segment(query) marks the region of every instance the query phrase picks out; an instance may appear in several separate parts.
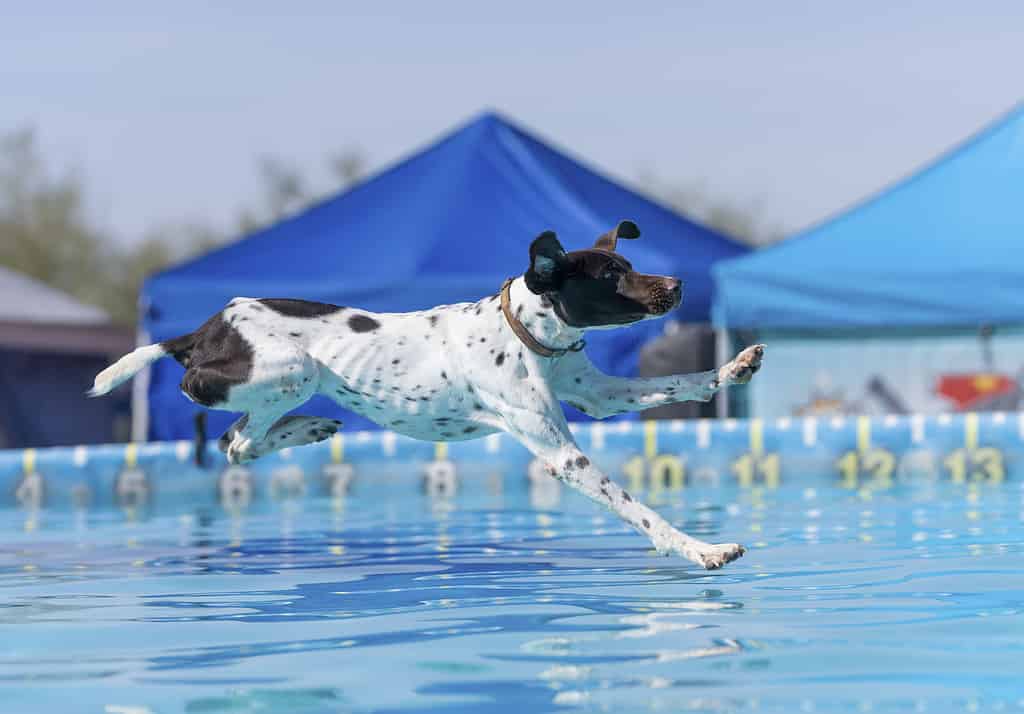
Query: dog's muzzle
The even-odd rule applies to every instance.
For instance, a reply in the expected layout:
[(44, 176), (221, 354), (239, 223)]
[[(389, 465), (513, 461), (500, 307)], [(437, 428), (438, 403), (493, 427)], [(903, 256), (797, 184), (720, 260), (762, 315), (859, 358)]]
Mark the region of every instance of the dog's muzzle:
[(653, 284), (650, 288), (648, 306), (650, 311), (654, 314), (660, 315), (668, 312), (678, 306), (682, 299), (682, 281), (672, 278), (667, 278)]

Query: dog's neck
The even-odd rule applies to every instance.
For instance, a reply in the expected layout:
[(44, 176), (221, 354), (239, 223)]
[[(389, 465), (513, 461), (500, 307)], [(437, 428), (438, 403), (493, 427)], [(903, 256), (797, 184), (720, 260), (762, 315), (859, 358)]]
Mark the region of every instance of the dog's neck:
[(528, 289), (523, 278), (519, 277), (515, 279), (510, 287), (510, 305), (512, 314), (520, 321), (534, 339), (552, 350), (566, 349), (579, 343), (585, 330), (568, 325), (557, 315), (551, 302), (545, 296), (535, 294)]

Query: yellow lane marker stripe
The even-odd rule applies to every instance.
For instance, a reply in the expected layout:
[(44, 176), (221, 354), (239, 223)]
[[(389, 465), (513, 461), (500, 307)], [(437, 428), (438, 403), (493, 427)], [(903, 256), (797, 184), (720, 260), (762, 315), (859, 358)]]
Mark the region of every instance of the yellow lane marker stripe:
[(871, 422), (869, 417), (865, 416), (861, 416), (857, 418), (857, 450), (861, 452), (868, 450), (871, 445)]
[(336, 433), (330, 440), (330, 451), (332, 462), (336, 464), (341, 463), (344, 455), (344, 446), (343, 437), (340, 433)]
[(644, 450), (645, 458), (650, 460), (656, 457), (658, 452), (657, 435), (657, 423), (653, 420), (646, 420), (643, 422), (644, 432)]
[(968, 451), (977, 449), (978, 445), (979, 417), (977, 413), (966, 413), (964, 424), (965, 428), (965, 445)]
[(763, 453), (763, 420), (755, 418), (750, 421), (749, 430), (750, 452), (756, 455)]
[(125, 463), (128, 468), (135, 468), (137, 464), (138, 450), (138, 445), (134, 443), (130, 443), (125, 446)]

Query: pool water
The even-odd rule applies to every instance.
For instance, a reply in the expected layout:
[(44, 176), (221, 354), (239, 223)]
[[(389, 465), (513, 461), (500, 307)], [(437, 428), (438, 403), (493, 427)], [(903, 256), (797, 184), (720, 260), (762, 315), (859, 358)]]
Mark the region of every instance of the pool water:
[(646, 495), (670, 520), (707, 539), (745, 542), (748, 555), (720, 571), (705, 572), (681, 560), (653, 557), (643, 539), (574, 494), (537, 494), (505, 483), (445, 500), (414, 491), (389, 498), (356, 492), (344, 501), (313, 499), (275, 502), (236, 517), (220, 509), (129, 517), (115, 510), (0, 513), (0, 712), (218, 713), (655, 711), (804, 712), (1024, 711), (1024, 493), (1018, 484), (958, 485), (933, 481), (881, 491), (849, 491), (823, 476), (772, 489), (700, 488)]

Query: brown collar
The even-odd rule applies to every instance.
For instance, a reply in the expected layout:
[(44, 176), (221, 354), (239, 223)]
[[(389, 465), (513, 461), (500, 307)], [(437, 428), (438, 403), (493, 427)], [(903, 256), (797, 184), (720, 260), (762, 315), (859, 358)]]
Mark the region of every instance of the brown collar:
[(534, 338), (520, 320), (513, 315), (510, 306), (510, 288), (515, 278), (509, 278), (504, 283), (501, 290), (501, 309), (510, 327), (523, 344), (536, 354), (545, 357), (559, 357), (570, 351), (577, 352), (585, 348), (585, 343), (582, 339), (566, 348), (550, 348), (544, 345)]

